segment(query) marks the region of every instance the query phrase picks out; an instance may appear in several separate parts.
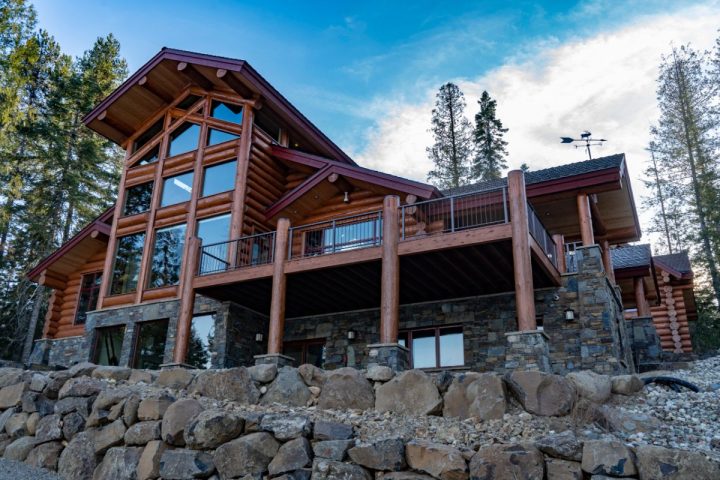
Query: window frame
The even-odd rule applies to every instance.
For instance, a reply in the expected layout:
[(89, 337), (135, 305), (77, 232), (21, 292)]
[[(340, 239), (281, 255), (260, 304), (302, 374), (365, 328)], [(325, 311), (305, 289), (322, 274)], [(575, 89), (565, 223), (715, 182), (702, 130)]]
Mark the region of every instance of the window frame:
[[(141, 284), (141, 273), (144, 256), (144, 246), (146, 238), (146, 232), (145, 230), (116, 237), (115, 250), (113, 253), (113, 259), (107, 291), (107, 296), (118, 296), (131, 294), (137, 292)], [(118, 256), (118, 251), (120, 247), (120, 243), (122, 240), (132, 236), (142, 236), (142, 245), (139, 251), (140, 255), (139, 257), (138, 280), (134, 289), (119, 293), (113, 293), (113, 287)]]
[[(142, 333), (143, 326), (151, 324), (165, 322), (165, 340), (163, 346), (163, 356), (165, 350), (167, 347), (167, 339), (170, 327), (169, 318), (159, 318), (157, 319), (144, 320), (135, 322), (133, 330), (133, 339), (131, 353), (129, 360), (131, 368), (141, 368), (137, 366), (139, 358), (138, 358), (140, 338)], [(160, 364), (164, 363), (164, 357), (160, 362)]]
[(97, 327), (93, 330), (95, 331), (93, 345), (93, 349), (91, 358), (93, 363), (100, 365), (99, 361), (100, 345), (101, 340), (102, 336), (102, 332), (117, 329), (122, 329), (122, 339), (120, 351), (118, 354), (118, 366), (120, 366), (120, 359), (122, 356), (122, 347), (124, 343), (125, 336), (127, 332), (127, 324), (123, 323), (118, 324), (102, 326), (103, 327)]
[[(135, 184), (130, 186), (126, 186), (123, 198), (123, 205), (121, 217), (128, 217), (136, 215), (140, 215), (149, 212), (152, 208), (152, 203), (154, 191), (154, 179), (146, 182)], [(139, 212), (131, 213), (126, 212), (127, 207), (128, 195), (129, 191), (137, 187), (143, 186), (149, 184), (151, 185), (150, 190), (150, 196), (149, 203), (147, 209)]]
[[(194, 169), (174, 174), (166, 177), (162, 177), (162, 190), (160, 193), (160, 198), (158, 208), (158, 210), (161, 209), (177, 205), (191, 201), (193, 197), (194, 178)], [(164, 206), (163, 201), (164, 195), (166, 191), (166, 184), (168, 180), (178, 177), (183, 176), (191, 173), (192, 178), (191, 185), (191, 191), (188, 193), (190, 197), (189, 199), (178, 202), (170, 203)]]
[(301, 364), (307, 363), (308, 347), (317, 345), (321, 346), (323, 350), (322, 361), (324, 366), (326, 354), (325, 356), (325, 352), (327, 342), (325, 338), (314, 338), (312, 339), (307, 339), (295, 340), (287, 341), (283, 342), (283, 351), (284, 353), (287, 346), (301, 346)]
[[(188, 223), (184, 222), (166, 226), (155, 228), (153, 232), (151, 247), (149, 253), (150, 256), (148, 264), (148, 270), (145, 275), (145, 290), (152, 290), (178, 286), (182, 280), (182, 270), (185, 260), (185, 249), (187, 241), (186, 237), (187, 233)], [(171, 230), (180, 227), (184, 227), (184, 230), (182, 238), (182, 250), (180, 256), (180, 261), (178, 275), (178, 283), (168, 284), (158, 286), (153, 286), (153, 280), (155, 252), (157, 243), (158, 235), (157, 237), (158, 231)]]
[[(200, 142), (202, 135), (202, 131), (203, 125), (192, 121), (187, 120), (180, 123), (167, 133), (167, 142), (165, 154), (166, 159), (172, 158), (188, 154), (192, 152), (196, 152), (201, 146)], [(172, 153), (172, 142), (178, 138), (190, 129), (194, 127), (193, 126), (198, 128), (197, 138), (196, 143), (194, 148), (178, 153)], [(173, 136), (177, 131), (182, 129), (186, 125), (190, 125), (187, 129), (183, 130), (178, 136), (173, 138)]]
[[(231, 125), (240, 126), (243, 124), (244, 119), (246, 112), (246, 104), (243, 103), (230, 101), (216, 97), (212, 97), (209, 99), (208, 112), (208, 118)], [(230, 105), (237, 107), (240, 107), (240, 121), (238, 122), (227, 120), (213, 115), (214, 108), (216, 103)]]
[(80, 285), (76, 300), (75, 313), (73, 319), (73, 325), (85, 325), (86, 320), (81, 323), (78, 323), (78, 316), (80, 313), (81, 297), (83, 293), (83, 284), (86, 277), (92, 276), (95, 278), (100, 277), (100, 284), (96, 285), (98, 287), (91, 289), (95, 291), (95, 307), (91, 310), (87, 310), (84, 312), (87, 317), (87, 312), (97, 310), (97, 304), (102, 287), (102, 282), (103, 270), (88, 272), (81, 275)]
[[(210, 164), (202, 166), (202, 179), (198, 198), (204, 198), (224, 193), (235, 190), (236, 186), (237, 171), (238, 165), (238, 161), (236, 157), (231, 159)], [(205, 193), (206, 182), (207, 176), (207, 171), (212, 168), (222, 166), (230, 163), (235, 163), (234, 176), (233, 174), (232, 187), (229, 189), (220, 191), (208, 194)]]
[[(420, 369), (425, 370), (452, 369), (467, 368), (464, 347), (465, 334), (463, 324), (454, 324), (452, 325), (444, 325), (421, 327), (400, 330), (398, 336), (398, 344), (401, 336), (405, 336), (406, 347), (409, 352), (409, 359), (410, 367), (414, 369), (414, 360), (412, 344), (413, 337), (413, 333), (434, 331), (435, 346), (434, 350), (435, 358), (435, 366), (431, 367), (420, 367)], [(459, 329), (462, 336), (463, 344), (463, 362), (461, 365), (441, 366), (440, 363), (441, 356), (440, 345), (440, 334), (441, 330), (448, 330), (451, 329)]]

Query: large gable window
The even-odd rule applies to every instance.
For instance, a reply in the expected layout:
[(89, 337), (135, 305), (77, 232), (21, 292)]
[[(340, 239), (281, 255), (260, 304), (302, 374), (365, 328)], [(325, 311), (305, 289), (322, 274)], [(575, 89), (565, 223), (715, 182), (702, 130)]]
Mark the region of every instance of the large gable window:
[(87, 312), (95, 310), (97, 305), (98, 296), (102, 279), (102, 271), (88, 274), (82, 276), (77, 308), (75, 318), (75, 324), (80, 325), (84, 324), (87, 316)]
[(238, 135), (234, 134), (220, 130), (214, 129), (209, 129), (207, 142), (207, 146), (217, 145), (218, 144), (231, 141), (241, 137)]
[(166, 178), (163, 183), (163, 188), (161, 202), (161, 207), (167, 206), (188, 201), (191, 200), (193, 179), (193, 172), (191, 171), (185, 173)]
[(435, 368), (459, 366), (464, 366), (464, 351), (463, 332), (461, 326), (454, 326), (412, 330), (399, 333), (398, 343), (409, 348), (411, 356), (413, 368)]
[(202, 196), (208, 196), (235, 189), (235, 182), (237, 163), (236, 159), (228, 162), (205, 167), (204, 172), (202, 191)]
[(118, 238), (117, 245), (110, 289), (110, 294), (123, 294), (132, 292), (137, 289), (138, 279), (145, 237), (145, 233), (138, 233)]
[(174, 130), (170, 135), (167, 155), (169, 157), (178, 155), (197, 149), (199, 140), (200, 127), (196, 124), (186, 122)]
[(242, 124), (242, 119), (243, 110), (242, 106), (216, 100), (213, 100), (210, 115), (211, 117), (233, 123)]
[(139, 159), (133, 166), (140, 166), (149, 164), (157, 162), (159, 158), (159, 151), (160, 147), (159, 145), (152, 148)]
[(142, 183), (128, 188), (126, 192), (125, 204), (123, 211), (123, 215), (127, 216), (142, 213), (148, 211), (151, 203), (153, 186), (153, 182)]
[(164, 118), (161, 118), (152, 125), (141, 134), (137, 137), (133, 144), (133, 153), (136, 152), (149, 142), (158, 134), (163, 130), (164, 122)]
[(182, 224), (156, 230), (149, 284), (149, 288), (154, 288), (178, 284), (180, 279), (180, 274), (181, 270), (186, 228), (186, 224)]

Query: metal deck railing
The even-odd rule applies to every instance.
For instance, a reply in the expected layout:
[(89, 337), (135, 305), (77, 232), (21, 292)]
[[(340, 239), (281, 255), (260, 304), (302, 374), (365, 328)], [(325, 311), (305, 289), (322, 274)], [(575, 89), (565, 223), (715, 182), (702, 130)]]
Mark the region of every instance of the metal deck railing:
[(206, 245), (202, 245), (200, 249), (200, 257), (198, 275), (204, 275), (232, 270), (239, 268), (268, 264), (273, 262), (275, 236), (275, 232), (267, 232), (244, 237), (234, 240)]

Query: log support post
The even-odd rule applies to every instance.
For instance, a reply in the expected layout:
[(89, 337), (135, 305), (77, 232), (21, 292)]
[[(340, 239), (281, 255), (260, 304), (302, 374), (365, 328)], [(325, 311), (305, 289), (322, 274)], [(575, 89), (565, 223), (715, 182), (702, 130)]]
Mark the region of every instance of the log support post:
[(386, 196), (383, 205), (382, 269), (381, 284), (380, 343), (389, 344), (398, 342), (400, 278), (398, 249), (399, 235), (399, 227), (398, 216), (399, 196)]
[(518, 327), (518, 331), (529, 331), (537, 329), (535, 313), (533, 279), (532, 274), (531, 255), (529, 243), (528, 208), (526, 196), (524, 173), (522, 170), (513, 170), (508, 173), (508, 191), (511, 220), (514, 274)]
[(637, 308), (637, 317), (647, 317), (651, 316), (649, 306), (645, 297), (645, 290), (644, 286), (643, 277), (634, 277), (633, 282), (635, 297)]
[(601, 244), (602, 250), (602, 254), (603, 264), (605, 269), (606, 275), (611, 284), (614, 285), (615, 283), (614, 270), (611, 253), (610, 245), (608, 240), (603, 240)]
[(582, 245), (586, 247), (595, 244), (592, 222), (592, 217), (589, 197), (587, 193), (582, 192), (577, 194), (577, 205)]
[(195, 293), (193, 286), (193, 281), (197, 268), (199, 252), (201, 245), (201, 239), (193, 236), (188, 241), (188, 252), (183, 271), (183, 278), (181, 284), (181, 292), (180, 309), (174, 348), (172, 365), (164, 365), (162, 366), (185, 365), (186, 360), (192, 323), (194, 309)]
[(566, 264), (565, 250), (564, 241), (564, 236), (560, 234), (554, 234), (552, 237), (553, 241), (555, 244), (555, 254), (557, 261), (556, 263), (559, 273), (566, 273), (567, 269)]

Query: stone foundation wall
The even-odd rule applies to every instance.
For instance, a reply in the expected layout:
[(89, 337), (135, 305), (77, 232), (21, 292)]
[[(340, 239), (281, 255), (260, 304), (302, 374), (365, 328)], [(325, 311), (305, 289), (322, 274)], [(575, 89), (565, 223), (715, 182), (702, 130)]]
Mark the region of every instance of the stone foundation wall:
[(71, 365), (88, 360), (85, 344), (85, 336), (78, 336), (59, 339), (42, 339), (36, 340), (30, 357), (27, 363), (34, 364), (54, 365), (67, 366)]

